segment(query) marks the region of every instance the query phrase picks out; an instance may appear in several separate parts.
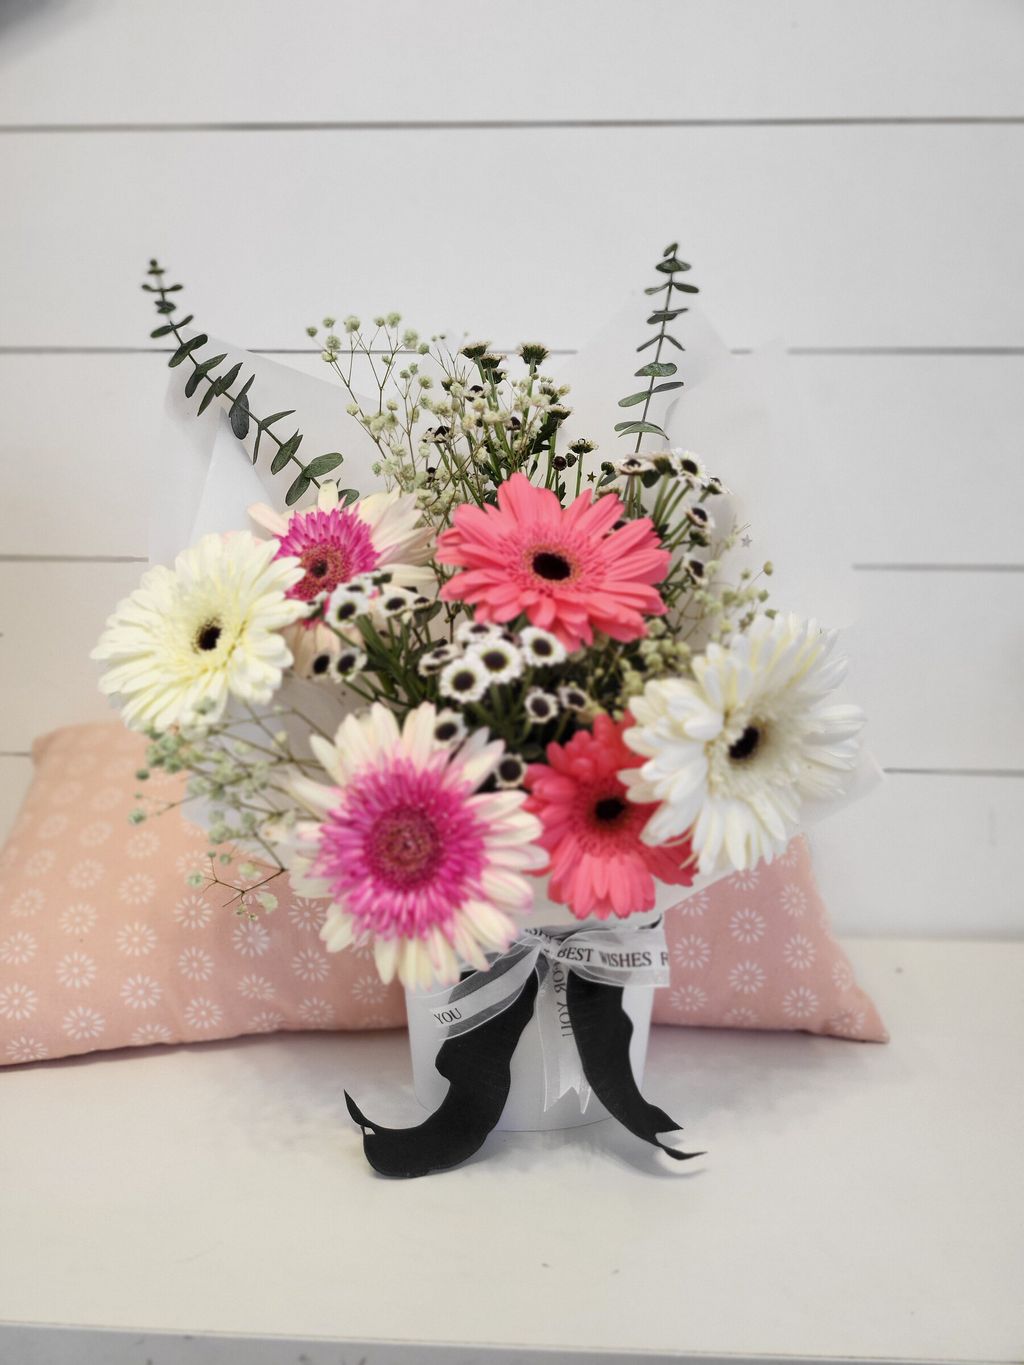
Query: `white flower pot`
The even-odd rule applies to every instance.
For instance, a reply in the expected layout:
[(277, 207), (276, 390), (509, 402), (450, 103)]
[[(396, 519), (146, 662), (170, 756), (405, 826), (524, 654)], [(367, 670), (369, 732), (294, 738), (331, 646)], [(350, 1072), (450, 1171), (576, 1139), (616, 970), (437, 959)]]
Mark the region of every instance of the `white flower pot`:
[[(511, 1088), (497, 1129), (516, 1131), (550, 1130), (593, 1123), (609, 1116), (604, 1106), (584, 1086), (584, 1103), (573, 1089), (546, 1106), (545, 1060), (541, 1039), (541, 1029), (536, 1009), (520, 1038), (511, 1062)], [(436, 1070), (435, 1059), (446, 1035), (432, 1017), (431, 1009), (437, 1005), (436, 992), (408, 991), (406, 997), (414, 1087), (417, 1099), (426, 1109), (434, 1111), (447, 1095), (448, 1083)], [(658, 884), (655, 908), (623, 920), (576, 919), (567, 908), (548, 900), (545, 883), (539, 887), (529, 925), (554, 929), (643, 928), (685, 897), (689, 889)], [(630, 1064), (638, 1086), (643, 1080), (655, 988), (647, 985), (628, 985), (623, 989), (622, 1006), (634, 1025), (630, 1048)]]
[[(511, 1062), (511, 1085), (507, 1101), (497, 1128), (514, 1131), (536, 1131), (571, 1127), (595, 1122), (608, 1117), (608, 1110), (586, 1089), (584, 1093), (588, 1098), (584, 1106), (576, 1090), (567, 1092), (545, 1109), (546, 1090), (540, 1026), (536, 1010), (521, 1036)], [(406, 1002), (415, 1094), (421, 1104), (432, 1112), (442, 1102), (448, 1090), (448, 1083), (436, 1070), (434, 1062), (445, 1035), (434, 1022), (426, 995), (413, 991), (406, 991)], [(633, 1022), (634, 1030), (630, 1045), (631, 1066), (638, 1084), (642, 1081), (649, 1036), (654, 990), (648, 986), (629, 986), (623, 990), (623, 1008)]]

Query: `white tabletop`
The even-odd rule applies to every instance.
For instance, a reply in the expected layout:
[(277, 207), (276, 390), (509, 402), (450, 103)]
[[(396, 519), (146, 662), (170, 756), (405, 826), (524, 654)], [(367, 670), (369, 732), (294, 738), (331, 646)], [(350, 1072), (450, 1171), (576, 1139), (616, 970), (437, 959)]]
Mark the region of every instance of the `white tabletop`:
[(848, 946), (863, 983), (873, 993), (894, 1036), (889, 1047), (791, 1035), (659, 1028), (653, 1036), (646, 1093), (686, 1124), (687, 1146), (708, 1148), (708, 1156), (679, 1168), (608, 1122), (563, 1133), (493, 1135), (476, 1159), (451, 1173), (405, 1183), (372, 1175), (344, 1109), (342, 1085), (380, 1122), (417, 1121), (403, 1034), (287, 1036), (84, 1058), (0, 1072), (0, 1362), (89, 1365), (358, 1364), (496, 1365), (522, 1362), (734, 1359), (1017, 1362), (1024, 1357), (1021, 1040), (1024, 1035), (1024, 944), (857, 941)]

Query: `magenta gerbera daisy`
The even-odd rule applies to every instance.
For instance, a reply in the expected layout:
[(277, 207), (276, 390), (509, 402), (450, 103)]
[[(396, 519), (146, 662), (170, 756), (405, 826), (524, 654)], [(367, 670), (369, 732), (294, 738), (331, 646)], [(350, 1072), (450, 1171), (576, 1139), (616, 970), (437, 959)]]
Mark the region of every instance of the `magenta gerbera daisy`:
[(617, 725), (607, 714), (596, 716), (592, 732), (578, 731), (566, 745), (549, 744), (546, 764), (531, 764), (526, 775), (531, 794), (525, 808), (540, 816), (544, 829), (539, 841), (550, 854), (550, 898), (566, 904), (579, 919), (591, 915), (604, 919), (613, 913), (620, 917), (651, 909), (655, 903), (655, 878), (671, 885), (690, 885), (695, 871), (692, 850), (687, 840), (652, 848), (640, 836), (655, 807), (632, 804), (618, 773), (643, 761), (622, 742), (625, 725)]
[(319, 492), (317, 506), (284, 516), (262, 503), (249, 508), (250, 517), (280, 540), (279, 556), (297, 557), (306, 574), (289, 595), (308, 602), (361, 574), (388, 569), (393, 581), (418, 587), (431, 584), (433, 576), (429, 568), (423, 567), (429, 555), (431, 532), (421, 525), (415, 497), (395, 491), (370, 495), (349, 507), (341, 506), (336, 483), (326, 483)]
[(320, 935), (330, 951), (371, 944), (379, 973), (386, 982), (396, 975), (408, 986), (454, 983), (464, 964), (486, 970), (486, 952), (504, 949), (515, 935), (515, 915), (530, 907), (534, 890), (524, 874), (543, 865), (546, 857), (537, 844), (540, 823), (524, 810), (525, 795), (520, 791), (479, 792), (504, 755), (504, 744), (477, 730), (458, 748), (436, 740), (436, 709), (426, 702), (408, 715), (401, 730), (392, 712), (375, 703), (365, 715), (345, 718), (332, 743), (315, 737), (310, 741), (334, 785), (327, 786), (302, 778), (294, 784), (295, 796), (318, 817), (296, 826), (292, 881), (299, 893), (327, 898), (331, 903)]
[[(297, 559), (305, 574), (287, 595), (308, 603), (358, 576), (377, 571), (388, 571), (392, 583), (422, 591), (436, 590), (435, 574), (427, 563), (432, 537), (430, 530), (421, 525), (415, 498), (395, 491), (373, 494), (348, 507), (341, 507), (337, 485), (331, 481), (320, 488), (317, 506), (284, 516), (264, 503), (249, 507), (249, 517), (279, 540), (278, 558), (287, 556)], [(314, 617), (304, 619), (289, 631), (288, 642), (294, 656), (296, 672), (307, 674), (316, 655), (337, 650), (337, 637)]]
[(518, 472), (498, 488), (498, 507), (465, 505), (455, 508), (452, 527), (438, 538), (438, 561), (461, 568), (441, 591), (444, 600), (463, 600), (473, 604), (477, 621), (507, 622), (524, 613), (532, 624), (552, 632), (570, 650), (591, 642), (596, 629), (624, 643), (646, 634), (645, 617), (662, 615), (666, 609), (656, 587), (668, 570), (670, 554), (662, 548), (649, 518), (640, 518), (613, 529), (625, 510), (620, 499), (611, 493), (593, 501), (589, 489), (564, 509), (553, 492), (533, 485)]

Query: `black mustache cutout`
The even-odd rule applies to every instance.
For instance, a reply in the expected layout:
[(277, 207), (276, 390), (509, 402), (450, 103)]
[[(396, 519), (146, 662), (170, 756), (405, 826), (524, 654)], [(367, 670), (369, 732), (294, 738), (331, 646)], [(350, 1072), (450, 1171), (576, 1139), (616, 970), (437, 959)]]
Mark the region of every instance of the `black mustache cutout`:
[[(375, 1171), (388, 1177), (411, 1178), (450, 1169), (476, 1153), (499, 1121), (511, 1088), (511, 1060), (520, 1038), (533, 1013), (540, 978), (534, 970), (511, 1005), (478, 1027), (443, 1042), (434, 1065), (451, 1086), (441, 1105), (422, 1124), (402, 1129), (385, 1128), (368, 1119), (345, 1091), (348, 1112), (363, 1131), (364, 1154)], [(634, 1026), (622, 1007), (622, 987), (586, 980), (569, 970), (566, 1003), (586, 1080), (612, 1117), (638, 1137), (681, 1161), (704, 1154), (676, 1151), (659, 1140), (658, 1135), (680, 1129), (666, 1112), (646, 1101), (637, 1087), (628, 1056)]]

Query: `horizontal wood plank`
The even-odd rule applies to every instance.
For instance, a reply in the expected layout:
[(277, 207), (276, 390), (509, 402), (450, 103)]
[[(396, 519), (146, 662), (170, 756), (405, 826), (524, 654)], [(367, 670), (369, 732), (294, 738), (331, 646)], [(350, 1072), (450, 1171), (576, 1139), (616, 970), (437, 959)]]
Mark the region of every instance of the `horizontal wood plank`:
[(191, 288), (186, 297), (213, 332), (262, 348), (303, 344), (303, 325), (329, 311), (368, 315), (397, 305), (425, 333), (456, 324), (507, 346), (537, 335), (556, 348), (575, 347), (651, 277), (651, 263), (669, 238), (677, 238), (727, 345), (743, 348), (779, 335), (795, 346), (1024, 346), (1024, 316), (1016, 304), (1024, 285), (1024, 179), (1019, 174), (1024, 126), (1002, 127), (609, 129), (597, 135), (575, 130), (277, 133), (69, 134), (5, 136), (0, 149), (5, 184), (17, 186), (18, 212), (0, 220), (0, 345), (134, 345), (151, 320), (138, 287), (146, 260), (155, 253)]
[[(1024, 503), (1024, 463), (1018, 458), (1019, 432), (1024, 426), (1024, 357), (792, 356), (787, 364), (797, 390), (806, 396), (806, 442), (834, 488), (833, 501), (822, 510), (862, 563), (1003, 563), (1024, 561), (1019, 523), (1012, 509)], [(159, 437), (168, 371), (158, 355), (7, 355), (0, 355), (0, 404), (5, 426), (4, 487), (7, 511), (0, 541), (2, 554), (113, 556), (147, 554), (147, 500), (143, 495), (147, 454)], [(331, 383), (338, 383), (317, 356), (279, 356), (280, 361)], [(787, 546), (764, 544), (764, 553), (782, 563)], [(730, 480), (718, 450), (702, 453)], [(336, 441), (346, 451), (346, 416)], [(795, 470), (782, 467), (779, 478), (795, 477)], [(749, 358), (740, 356), (734, 362), (742, 372)]]
[(1020, 81), (1024, 36), (1019, 8), (993, 0), (772, 0), (752, 5), (742, 0), (578, 0), (551, 5), (543, 0), (521, 0), (497, 30), (474, 21), (456, 0), (392, 0), (386, 5), (340, 0), (217, 1), (104, 0), (102, 5), (37, 4), (11, 7), (0, 49), (0, 122), (19, 124), (104, 121), (171, 122), (339, 120), (878, 117), (1021, 114)]
[(897, 775), (890, 775), (878, 790), (812, 828), (809, 835), (818, 882), (835, 926), (840, 933), (975, 938), (1024, 935), (1024, 904), (1019, 875), (1019, 833), (1024, 821), (1024, 778), (952, 775)]

